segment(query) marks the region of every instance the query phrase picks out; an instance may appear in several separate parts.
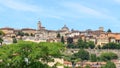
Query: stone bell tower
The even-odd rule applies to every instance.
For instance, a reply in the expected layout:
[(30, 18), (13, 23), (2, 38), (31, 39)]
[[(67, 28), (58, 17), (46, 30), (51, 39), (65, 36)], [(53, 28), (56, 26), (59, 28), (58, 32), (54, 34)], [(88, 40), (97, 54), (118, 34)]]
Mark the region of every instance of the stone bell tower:
[(41, 22), (39, 20), (37, 26), (38, 28), (36, 29), (40, 30), (42, 26), (41, 27)]
[(104, 27), (99, 27), (100, 32), (101, 31), (104, 31)]

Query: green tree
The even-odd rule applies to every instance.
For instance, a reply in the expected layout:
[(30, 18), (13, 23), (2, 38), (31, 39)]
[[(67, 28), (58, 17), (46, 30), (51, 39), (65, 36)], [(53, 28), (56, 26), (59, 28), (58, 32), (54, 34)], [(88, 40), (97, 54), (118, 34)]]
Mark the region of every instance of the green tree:
[(42, 46), (39, 47), (43, 48), (41, 50), (41, 60), (45, 63), (49, 63), (47, 62), (53, 61), (53, 58), (60, 58), (62, 55), (62, 51), (64, 51), (64, 50), (63, 46), (64, 48), (63, 44), (59, 43), (49, 43), (45, 42), (47, 43), (42, 42), (44, 43), (40, 43), (38, 44)]
[(76, 55), (72, 55), (70, 56), (65, 56), (64, 59), (72, 63), (72, 68), (75, 68), (77, 61), (78, 63), (81, 59), (75, 56)]
[(89, 60), (89, 52), (84, 50), (85, 49), (81, 49), (78, 51), (79, 52), (74, 54), (75, 56), (80, 58), (82, 60)]
[(90, 65), (86, 65), (85, 68), (91, 68)]
[(102, 68), (116, 68), (116, 65), (112, 62), (108, 61), (110, 62), (106, 62), (108, 63)]
[(101, 53), (100, 58), (102, 59), (100, 60), (107, 61), (114, 59), (118, 59), (118, 58), (117, 54), (111, 52), (107, 52), (105, 53)]
[(73, 44), (67, 44), (67, 48), (75, 48), (75, 45)]
[(17, 43), (17, 39), (15, 38), (13, 38), (13, 43)]
[(59, 32), (57, 35), (57, 38), (60, 38), (61, 36)]
[(67, 40), (67, 44), (72, 44), (73, 42), (73, 38), (72, 37), (68, 37)]
[(6, 34), (4, 32), (0, 30), (0, 45), (2, 45), (3, 40), (2, 37)]
[(108, 29), (107, 32), (112, 32), (111, 29)]
[(29, 36), (29, 34), (28, 33), (24, 33), (25, 36)]
[(79, 53), (74, 53), (75, 57), (82, 59), (81, 60), (81, 66), (83, 66), (83, 61), (85, 60), (89, 60), (89, 52), (84, 50), (85, 49), (81, 49), (77, 52)]
[(68, 66), (64, 66), (64, 68), (70, 68)]
[(118, 49), (118, 45), (119, 46), (117, 43), (111, 42), (106, 44), (101, 48), (106, 49)]
[(96, 47), (99, 49), (103, 48), (99, 45)]
[(54, 61), (51, 55), (47, 46), (43, 47), (42, 48), (43, 52), (41, 57), (43, 58), (41, 60), (47, 64), (48, 64), (48, 62)]
[(72, 37), (68, 37), (67, 40), (67, 48), (75, 48), (75, 44), (73, 42), (73, 38)]
[(77, 43), (78, 48), (88, 48), (87, 43), (80, 38)]
[(5, 33), (4, 32), (0, 30), (0, 35), (5, 35)]
[(24, 36), (24, 33), (21, 31), (20, 31), (16, 34), (19, 36)]
[(117, 45), (116, 49), (120, 49), (120, 43), (118, 44)]
[(33, 32), (32, 34), (31, 32), (30, 36), (34, 36)]
[[(37, 61), (38, 62), (34, 62), (30, 63), (30, 64), (29, 68), (52, 68), (48, 66), (48, 65), (40, 63), (42, 62)], [(27, 66), (27, 68), (28, 68), (28, 67)]]
[[(45, 59), (47, 58), (48, 60), (50, 56), (50, 60), (52, 58), (56, 58), (61, 56), (62, 54), (62, 52), (64, 48), (63, 44), (59, 43), (46, 43), (48, 42), (42, 43), (37, 43), (31, 42), (19, 41), (19, 42), (15, 44), (11, 44), (8, 46), (2, 46), (0, 49), (0, 60), (2, 60), (1, 64), (0, 62), (0, 67), (4, 68), (8, 68), (6, 67), (11, 68), (41, 68), (39, 67), (44, 68), (50, 68), (45, 62), (50, 62), (47, 60), (45, 60), (44, 64), (45, 63), (44, 65), (41, 59), (41, 61), (39, 61), (41, 57), (43, 60), (45, 57)], [(46, 50), (47, 48), (47, 52)]]
[(87, 46), (91, 48), (91, 49), (95, 48), (95, 45), (93, 41), (89, 41), (87, 44), (89, 45)]
[(91, 54), (90, 57), (90, 61), (92, 62), (96, 62), (97, 60), (96, 54)]
[(0, 36), (0, 40), (1, 46), (3, 41), (3, 40)]
[(64, 44), (65, 43), (64, 36), (61, 37), (61, 42)]

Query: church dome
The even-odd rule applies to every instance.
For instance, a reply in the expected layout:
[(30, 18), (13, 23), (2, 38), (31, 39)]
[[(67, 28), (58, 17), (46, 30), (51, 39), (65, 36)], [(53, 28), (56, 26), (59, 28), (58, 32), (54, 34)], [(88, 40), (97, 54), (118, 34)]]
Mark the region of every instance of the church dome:
[(65, 24), (62, 28), (62, 30), (69, 31), (69, 29)]

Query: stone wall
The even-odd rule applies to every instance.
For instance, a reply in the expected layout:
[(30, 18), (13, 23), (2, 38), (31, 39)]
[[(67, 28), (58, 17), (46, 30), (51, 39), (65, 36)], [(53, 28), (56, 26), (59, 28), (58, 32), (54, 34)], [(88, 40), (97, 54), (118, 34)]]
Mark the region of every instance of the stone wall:
[[(117, 54), (120, 59), (120, 50), (116, 49), (112, 50), (114, 49), (84, 49), (86, 50), (90, 53), (95, 54), (98, 56), (103, 52), (112, 52)], [(80, 50), (78, 49), (66, 49), (64, 53), (70, 55), (74, 53), (76, 53)]]

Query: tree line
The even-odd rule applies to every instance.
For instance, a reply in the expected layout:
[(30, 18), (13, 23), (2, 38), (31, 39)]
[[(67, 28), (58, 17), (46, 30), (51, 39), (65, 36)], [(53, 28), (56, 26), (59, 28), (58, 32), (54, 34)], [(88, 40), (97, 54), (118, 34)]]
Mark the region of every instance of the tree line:
[(61, 43), (49, 43), (47, 42), (43, 43), (45, 42), (37, 43), (31, 42), (19, 41), (18, 43), (7, 45), (0, 47), (0, 67), (5, 68), (52, 68), (48, 66), (49, 61), (50, 62), (53, 62), (54, 60), (54, 58), (61, 58), (62, 54), (62, 53), (64, 50), (64, 45)]
[[(64, 59), (71, 62), (72, 64), (72, 68), (75, 68), (76, 63), (80, 61), (81, 62), (87, 61), (96, 62), (103, 62), (101, 61), (107, 62), (106, 65), (101, 66), (101, 68), (116, 68), (116, 65), (112, 62), (110, 61), (114, 59), (118, 59), (118, 58), (117, 54), (116, 54), (112, 52), (106, 52), (102, 53), (98, 56), (95, 54), (91, 54), (87, 51), (83, 49), (81, 49), (76, 53), (74, 53), (70, 56), (65, 56), (65, 58)], [(85, 68), (89, 68), (88, 67), (90, 68), (89, 64), (88, 66), (87, 64)], [(80, 66), (82, 66), (78, 68), (80, 68), (84, 65), (83, 64), (82, 62)], [(110, 66), (110, 64), (111, 64), (111, 65)], [(66, 68), (67, 68), (67, 67), (66, 66)]]
[(73, 38), (69, 37), (68, 39), (67, 37), (67, 48), (77, 48), (90, 49), (88, 48), (92, 49), (96, 48), (94, 49), (120, 49), (120, 43), (108, 42), (110, 43), (105, 44), (102, 46), (99, 45), (95, 46), (95, 43), (93, 41), (89, 41), (87, 42), (82, 40), (81, 38), (79, 39), (78, 40), (75, 44), (73, 41)]
[(81, 38), (79, 39), (78, 39), (77, 43), (75, 43), (73, 42), (73, 38), (69, 37), (68, 39), (67, 37), (67, 48), (84, 48), (82, 49), (87, 48), (85, 49), (90, 48), (92, 49), (96, 47), (95, 46), (94, 42), (90, 41), (87, 42), (82, 40)]

